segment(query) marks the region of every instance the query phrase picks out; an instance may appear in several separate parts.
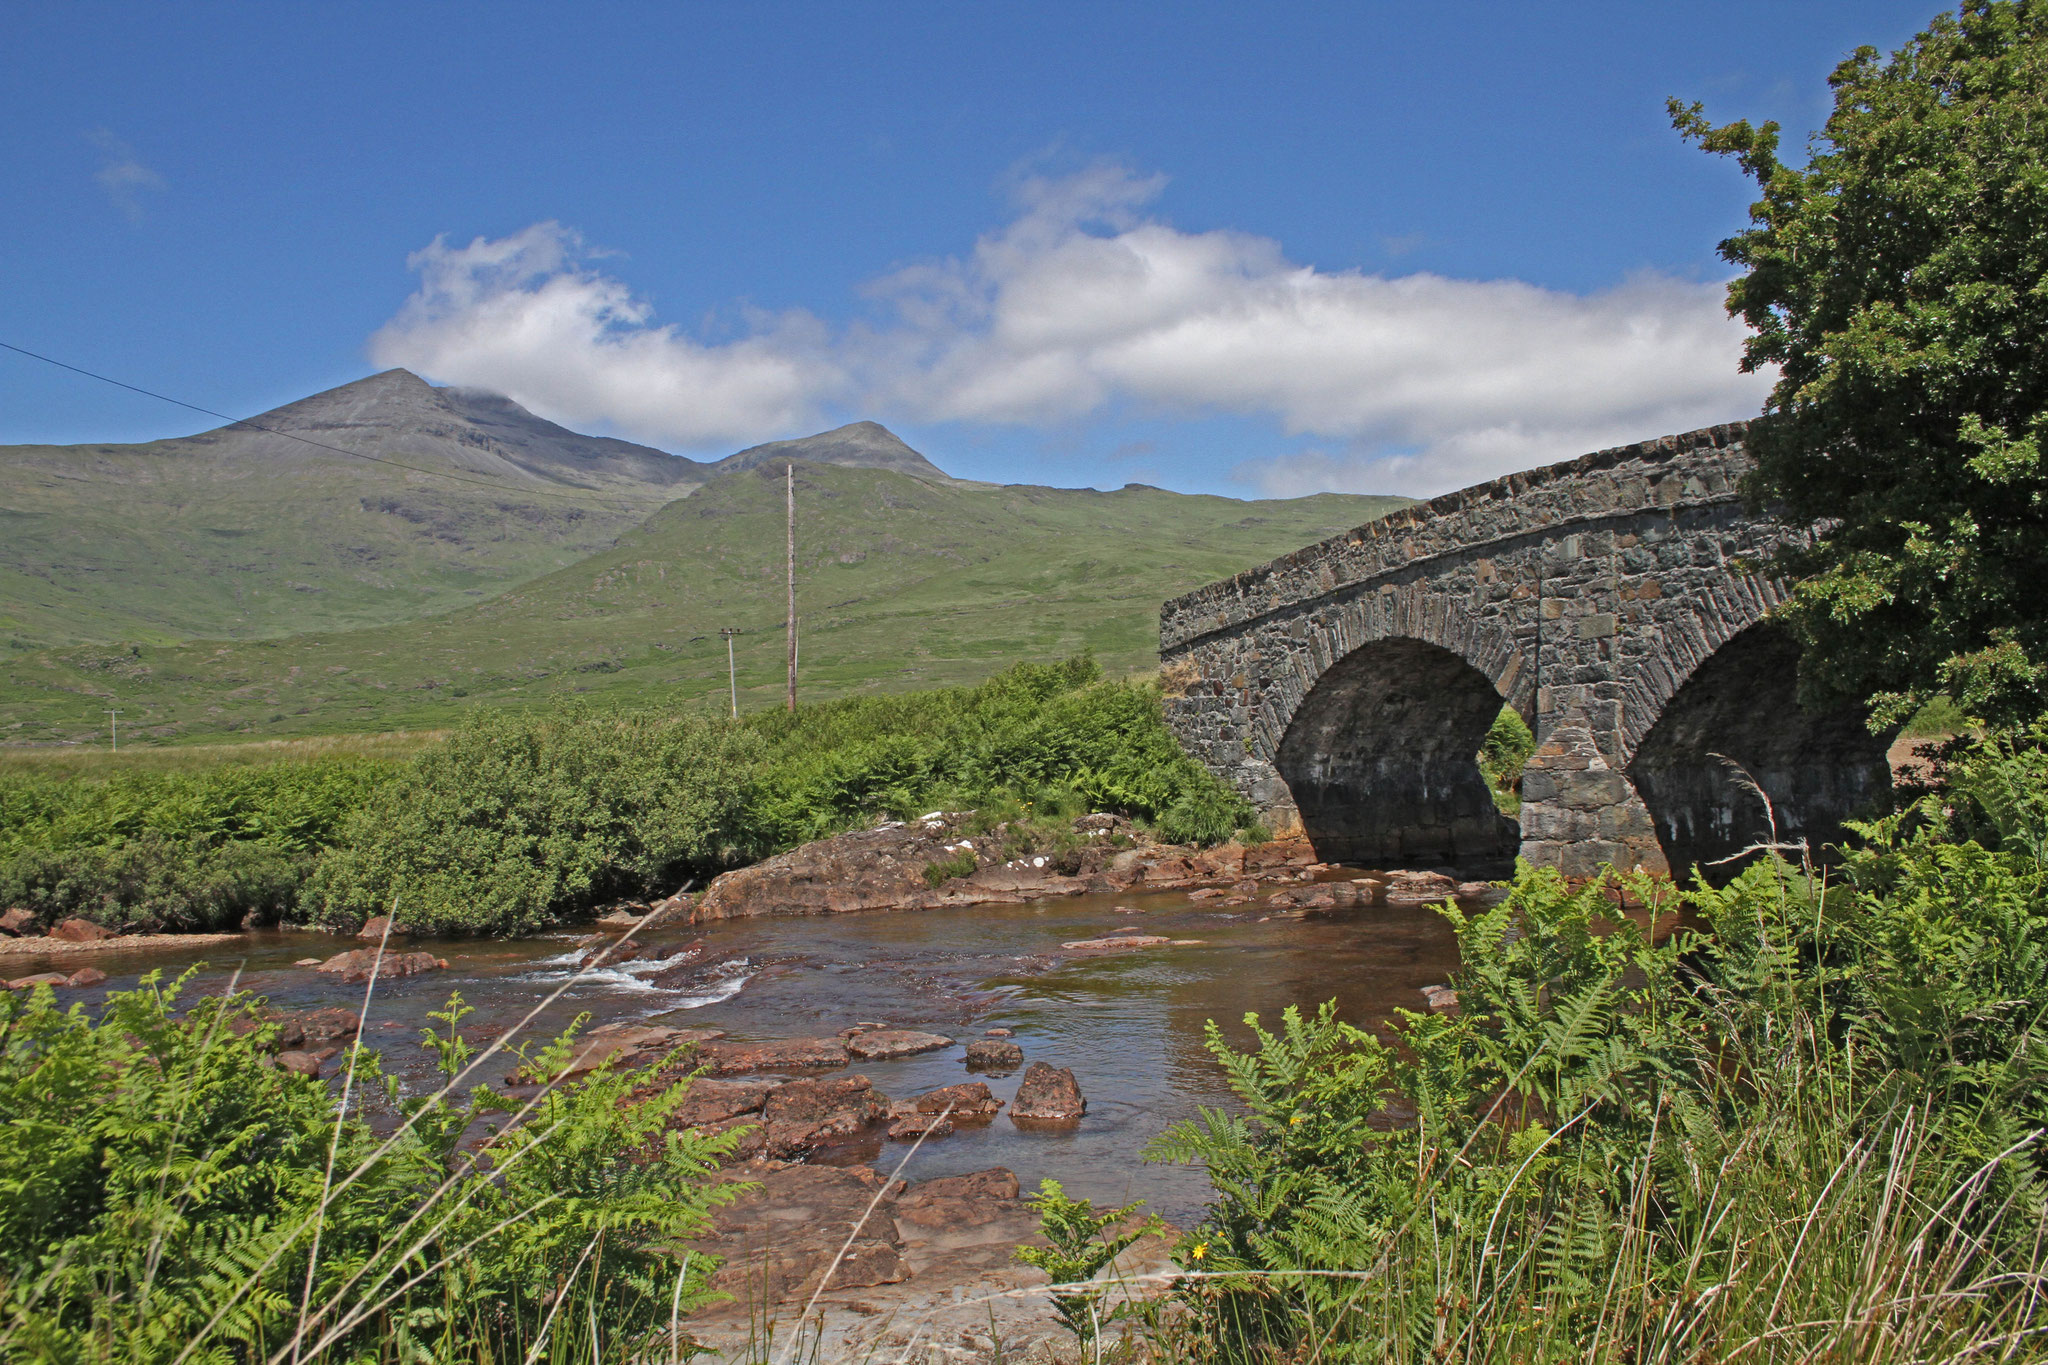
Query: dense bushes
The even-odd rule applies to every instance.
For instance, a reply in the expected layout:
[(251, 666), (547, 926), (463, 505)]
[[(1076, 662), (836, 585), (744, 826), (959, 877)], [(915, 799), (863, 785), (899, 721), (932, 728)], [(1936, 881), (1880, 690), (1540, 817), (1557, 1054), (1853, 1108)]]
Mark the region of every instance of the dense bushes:
[(394, 770), (393, 764), (371, 760), (339, 758), (255, 766), (224, 766), (200, 773), (129, 774), (94, 780), (18, 774), (0, 782), (0, 905), (28, 907), (46, 922), (78, 914), (106, 923), (189, 929), (232, 927), (250, 915), (273, 921), (296, 910), (298, 892), (321, 850), (332, 844), (346, 820)]
[(522, 933), (611, 898), (671, 891), (681, 882), (884, 817), (907, 818), (933, 806), (1109, 810), (1147, 821), (1169, 841), (1217, 842), (1253, 822), (1247, 803), (1182, 753), (1165, 727), (1155, 687), (1102, 680), (1092, 659), (1017, 666), (978, 686), (848, 700), (746, 718), (602, 710), (566, 703), (536, 713), (481, 709), (448, 740), (401, 765), (339, 759), (103, 780), (20, 777), (0, 781), (0, 904), (29, 906), (47, 921), (77, 913), (105, 922), (201, 928), (286, 916), (348, 924), (396, 906), (409, 927), (446, 932)]
[(2010, 745), (1959, 760), (1950, 798), (1866, 827), (1837, 873), (1760, 862), (1720, 890), (1633, 880), (1632, 895), (1685, 913), (1685, 925), (1656, 943), (1614, 908), (1614, 885), (1569, 886), (1553, 872), (1522, 871), (1507, 902), (1479, 914), (1445, 910), (1460, 940), (1457, 1016), (1406, 1016), (1397, 1044), (1295, 1010), (1244, 1053), (1209, 1038), (1247, 1112), (1211, 1111), (1168, 1132), (1153, 1154), (1206, 1164), (1218, 1196), (1207, 1221), (1183, 1240), (1181, 1264), (1219, 1276), (1184, 1284), (1190, 1335), (1174, 1358), (1374, 1360), (1957, 1359), (2000, 1343), (2031, 1359), (2048, 1325), (2029, 1288), (2046, 1269), (2039, 1236), (2048, 1210), (2048, 1052), (2040, 1035), (2048, 988), (2048, 760)]
[(674, 885), (686, 868), (716, 865), (735, 847), (739, 814), (762, 747), (755, 735), (726, 721), (640, 712), (603, 712), (567, 705), (538, 715), (481, 710), (443, 746), (423, 753), (349, 820), (336, 847), (320, 863), (307, 899), (315, 917), (349, 922), (391, 907), (411, 927), (458, 932), (522, 933), (599, 900)]
[(1008, 795), (1031, 800), (1041, 793), (1072, 792), (1091, 809), (1115, 811), (1151, 822), (1170, 841), (1216, 842), (1253, 821), (1250, 806), (1182, 752), (1163, 723), (1159, 694), (1152, 686), (1102, 681), (1092, 659), (1081, 658), (1050, 665), (1019, 665), (978, 686), (845, 701), (753, 717), (746, 723), (769, 743), (769, 758), (748, 802), (746, 835), (757, 853), (781, 849), (882, 815), (905, 819), (934, 806), (969, 808)]
[[(709, 1210), (741, 1187), (708, 1185), (704, 1176), (733, 1139), (663, 1131), (685, 1088), (675, 1084), (634, 1105), (624, 1101), (653, 1074), (601, 1072), (574, 1089), (547, 1091), (480, 1155), (463, 1141), (483, 1116), (519, 1107), (487, 1090), (458, 1087), (473, 1057), (455, 1030), (464, 1011), (457, 997), (429, 1036), (449, 1092), (401, 1100), (367, 1048), (354, 1056), (354, 1085), (345, 1093), (270, 1065), (260, 1002), (246, 995), (196, 1000), (177, 1018), (178, 987), (158, 989), (152, 976), (139, 991), (112, 993), (99, 1016), (57, 1009), (50, 991), (0, 996), (0, 1111), (8, 1131), (0, 1166), (0, 1357), (92, 1363), (196, 1361), (533, 1361), (548, 1344), (547, 1324), (572, 1311), (554, 1357), (592, 1360), (598, 1344), (582, 1318), (603, 1318), (606, 1360), (672, 1358), (664, 1338), (673, 1298), (684, 1311), (703, 1300), (711, 1263), (684, 1264), (679, 1243), (704, 1228)], [(384, 1110), (374, 1130), (361, 1114), (363, 1094), (379, 1097)]]

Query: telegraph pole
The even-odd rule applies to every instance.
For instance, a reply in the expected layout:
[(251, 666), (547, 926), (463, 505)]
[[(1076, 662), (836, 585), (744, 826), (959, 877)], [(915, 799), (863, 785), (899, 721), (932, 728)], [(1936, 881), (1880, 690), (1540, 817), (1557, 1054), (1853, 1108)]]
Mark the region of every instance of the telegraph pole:
[(733, 639), (740, 631), (736, 628), (720, 628), (720, 634), (725, 638), (728, 646), (729, 680), (731, 699), (731, 713), (733, 719), (737, 719), (736, 669), (734, 664)]
[(797, 638), (795, 580), (795, 514), (792, 464), (786, 465), (787, 568), (787, 710), (793, 713), (796, 707), (797, 669)]
[(110, 718), (110, 752), (118, 752), (117, 716), (120, 712), (116, 709), (107, 708), (106, 712)]

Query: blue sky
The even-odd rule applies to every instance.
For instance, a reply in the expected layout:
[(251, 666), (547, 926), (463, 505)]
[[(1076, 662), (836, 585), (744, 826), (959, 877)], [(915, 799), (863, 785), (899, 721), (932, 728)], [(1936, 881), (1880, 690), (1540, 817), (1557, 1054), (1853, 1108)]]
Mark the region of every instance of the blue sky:
[[(1928, 0), (1845, 4), (1313, 5), (1175, 4), (26, 5), (10, 7), (0, 89), (0, 338), (227, 412), (251, 413), (398, 362), (437, 380), (496, 388), (559, 420), (699, 456), (873, 416), (963, 477), (1112, 487), (1130, 480), (1251, 497), (1336, 488), (1428, 493), (1591, 448), (1754, 412), (1761, 383), (1732, 373), (1739, 330), (1719, 314), (1717, 241), (1740, 226), (1750, 195), (1735, 170), (1677, 142), (1662, 111), (1667, 94), (1706, 100), (1710, 116), (1781, 119), (1792, 145), (1826, 116), (1826, 72), (1858, 42), (1893, 49), (1936, 12)], [(0, 352), (0, 442), (150, 439), (207, 425), (168, 408)]]

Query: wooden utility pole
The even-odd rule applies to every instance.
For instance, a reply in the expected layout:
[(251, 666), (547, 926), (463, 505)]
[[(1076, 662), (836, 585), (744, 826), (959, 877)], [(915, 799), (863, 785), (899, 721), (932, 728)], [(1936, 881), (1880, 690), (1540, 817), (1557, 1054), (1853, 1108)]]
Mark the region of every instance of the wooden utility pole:
[(797, 673), (797, 638), (795, 576), (795, 519), (793, 473), (793, 463), (786, 466), (787, 566), (787, 710), (793, 713), (796, 707)]
[(737, 719), (736, 667), (734, 660), (734, 638), (740, 631), (736, 628), (727, 627), (720, 629), (720, 634), (726, 639), (728, 646), (729, 680), (732, 719)]

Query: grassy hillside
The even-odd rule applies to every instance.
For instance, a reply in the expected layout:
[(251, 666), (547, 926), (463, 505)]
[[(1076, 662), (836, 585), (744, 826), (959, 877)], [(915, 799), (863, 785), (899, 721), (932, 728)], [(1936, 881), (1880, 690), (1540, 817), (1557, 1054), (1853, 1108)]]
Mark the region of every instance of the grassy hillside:
[[(135, 445), (0, 447), (0, 655), (43, 646), (111, 640), (242, 639), (382, 624), (456, 608), (580, 560), (703, 480), (701, 466), (647, 448), (566, 431), (494, 396), (432, 388), (405, 371), (390, 371), (253, 418), (257, 425)], [(375, 458), (342, 455), (277, 433), (286, 432)]]
[[(476, 701), (527, 702), (562, 692), (635, 702), (722, 704), (727, 678), (722, 626), (740, 627), (737, 649), (743, 709), (779, 701), (783, 667), (782, 471), (769, 466), (720, 476), (688, 499), (669, 503), (611, 548), (470, 608), (398, 625), (262, 641), (80, 647), (15, 654), (0, 661), (0, 743), (91, 741), (104, 732), (103, 707), (120, 706), (124, 734), (160, 741), (235, 733), (255, 737), (444, 726)], [(1145, 669), (1154, 663), (1161, 600), (1373, 518), (1405, 500), (1338, 494), (1256, 504), (1133, 486), (1115, 492), (935, 483), (886, 470), (799, 464), (799, 604), (806, 699), (979, 680), (1016, 660), (1053, 658), (1092, 648), (1110, 672)]]

